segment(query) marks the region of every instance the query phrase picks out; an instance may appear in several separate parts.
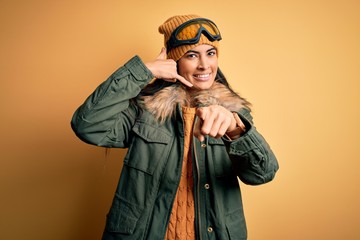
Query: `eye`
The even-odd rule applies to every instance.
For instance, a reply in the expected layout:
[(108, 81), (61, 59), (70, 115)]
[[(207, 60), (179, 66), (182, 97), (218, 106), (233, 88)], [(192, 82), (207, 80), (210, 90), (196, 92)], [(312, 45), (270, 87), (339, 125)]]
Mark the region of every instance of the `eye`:
[(196, 54), (194, 53), (189, 53), (185, 56), (188, 58), (196, 58)]
[(208, 54), (210, 56), (216, 56), (216, 52), (214, 49), (213, 51), (209, 51)]

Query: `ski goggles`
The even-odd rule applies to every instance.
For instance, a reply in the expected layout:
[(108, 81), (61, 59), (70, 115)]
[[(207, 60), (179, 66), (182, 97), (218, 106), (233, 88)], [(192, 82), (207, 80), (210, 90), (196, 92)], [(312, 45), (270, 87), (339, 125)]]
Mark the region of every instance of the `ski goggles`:
[(188, 21), (178, 26), (172, 33), (169, 39), (166, 44), (167, 52), (168, 52), (172, 49), (182, 45), (187, 45), (194, 44), (198, 43), (202, 34), (206, 36), (211, 42), (222, 40), (220, 32), (215, 23), (208, 19), (204, 18), (197, 18)]

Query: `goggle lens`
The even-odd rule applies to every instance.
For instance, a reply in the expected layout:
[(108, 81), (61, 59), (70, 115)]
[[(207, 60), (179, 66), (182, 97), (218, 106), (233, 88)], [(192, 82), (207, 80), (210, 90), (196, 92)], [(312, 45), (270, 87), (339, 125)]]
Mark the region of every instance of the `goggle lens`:
[(170, 49), (183, 45), (197, 43), (200, 39), (201, 34), (204, 34), (210, 41), (221, 40), (220, 32), (215, 24), (211, 21), (207, 19), (201, 18), (199, 19), (194, 19), (184, 23), (174, 30), (167, 44), (167, 51), (170, 51)]
[(192, 39), (196, 37), (201, 27), (202, 27), (212, 35), (214, 36), (219, 35), (220, 35), (220, 33), (216, 26), (212, 23), (208, 21), (200, 20), (202, 21), (192, 22), (188, 24), (187, 24), (180, 29), (177, 34), (176, 37), (177, 40), (187, 40)]

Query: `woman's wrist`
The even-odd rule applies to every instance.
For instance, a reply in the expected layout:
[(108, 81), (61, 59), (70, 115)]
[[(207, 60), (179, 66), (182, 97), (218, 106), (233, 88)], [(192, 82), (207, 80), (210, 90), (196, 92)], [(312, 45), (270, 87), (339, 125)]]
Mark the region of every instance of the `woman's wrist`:
[(238, 138), (243, 134), (245, 133), (246, 129), (244, 124), (241, 120), (237, 114), (238, 113), (233, 113), (233, 120), (231, 125), (234, 125), (235, 122), (235, 127), (229, 127), (229, 128), (225, 135), (231, 140), (237, 139)]

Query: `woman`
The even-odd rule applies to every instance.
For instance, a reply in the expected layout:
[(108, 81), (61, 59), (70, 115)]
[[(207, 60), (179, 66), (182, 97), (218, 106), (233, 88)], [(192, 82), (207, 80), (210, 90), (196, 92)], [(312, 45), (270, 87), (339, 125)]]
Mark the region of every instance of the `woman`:
[(154, 61), (144, 64), (137, 55), (116, 71), (92, 93), (82, 106), (75, 112), (71, 124), (77, 136), (84, 141), (98, 146), (128, 148), (119, 182), (113, 202), (107, 218), (103, 239), (107, 240), (114, 239), (247, 239), (247, 234), (238, 177), (246, 184), (257, 185), (272, 181), (279, 164), (269, 146), (253, 125), (248, 102), (232, 91), (218, 67), (218, 51), (221, 38), (220, 32), (213, 22), (195, 15), (173, 16), (159, 27), (159, 32), (164, 34), (165, 47)]

